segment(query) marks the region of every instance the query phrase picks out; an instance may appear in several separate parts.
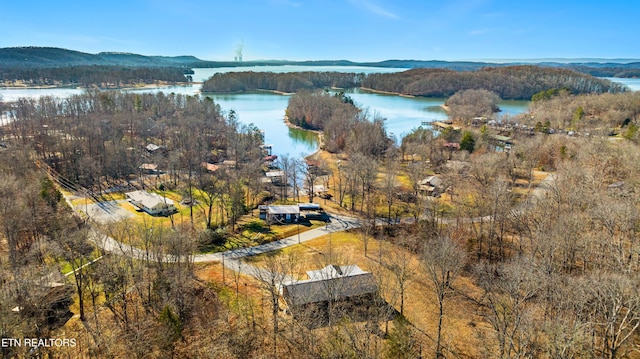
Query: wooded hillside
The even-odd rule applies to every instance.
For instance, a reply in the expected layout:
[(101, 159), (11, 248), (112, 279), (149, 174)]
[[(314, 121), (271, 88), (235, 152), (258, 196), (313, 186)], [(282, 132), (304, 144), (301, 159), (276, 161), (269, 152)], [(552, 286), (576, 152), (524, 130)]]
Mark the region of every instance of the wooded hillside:
[(487, 68), (475, 71), (454, 71), (446, 69), (415, 69), (402, 72), (381, 74), (325, 73), (304, 72), (300, 73), (264, 73), (254, 72), (217, 74), (205, 82), (202, 88), (202, 92), (235, 92), (254, 91), (259, 89), (292, 92), (307, 89), (335, 87), (345, 88), (356, 87), (363, 87), (381, 91), (417, 96), (434, 97), (448, 97), (461, 90), (474, 89), (484, 89), (497, 93), (502, 99), (520, 99), (529, 100), (536, 93), (552, 88), (566, 88), (573, 94), (590, 93), (625, 92), (627, 87), (602, 79), (568, 70), (533, 66), (512, 66), (510, 67)]
[(76, 66), (49, 68), (14, 68), (0, 69), (0, 85), (8, 85), (17, 81), (30, 86), (40, 86), (44, 85), (51, 86), (70, 85), (87, 87), (116, 88), (129, 85), (146, 84), (151, 84), (159, 82), (175, 83), (188, 81), (184, 74), (184, 70), (178, 67), (128, 67), (108, 65), (83, 65)]
[(588, 93), (625, 92), (624, 86), (602, 79), (564, 69), (545, 68), (534, 66), (512, 66), (499, 68), (487, 68), (470, 72), (459, 72), (443, 69), (416, 69), (394, 74), (372, 74), (366, 77), (361, 85), (375, 90), (418, 96), (437, 97), (448, 97), (461, 90), (472, 89), (484, 89), (497, 93), (502, 99), (518, 99), (529, 100), (535, 93), (552, 88), (567, 88), (573, 94)]

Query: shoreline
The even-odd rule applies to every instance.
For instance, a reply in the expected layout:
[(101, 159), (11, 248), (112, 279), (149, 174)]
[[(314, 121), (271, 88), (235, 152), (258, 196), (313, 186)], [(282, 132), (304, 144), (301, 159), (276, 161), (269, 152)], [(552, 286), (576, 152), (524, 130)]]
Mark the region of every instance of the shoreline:
[(202, 84), (202, 82), (181, 82), (173, 83), (162, 82), (155, 84), (134, 84), (123, 87), (102, 87), (92, 86), (88, 87), (75, 84), (46, 85), (38, 85), (16, 84), (15, 83), (11, 84), (4, 83), (0, 84), (0, 88), (5, 89), (76, 89), (87, 89), (110, 90), (125, 90), (149, 88), (155, 88), (177, 86), (184, 86)]
[(409, 98), (414, 98), (417, 96), (412, 95), (399, 93), (395, 92), (386, 91), (378, 90), (373, 89), (364, 87), (360, 87), (361, 90), (374, 93), (381, 94), (391, 95)]
[[(256, 89), (256, 91), (260, 92), (264, 92), (276, 94), (286, 96), (291, 96), (295, 94), (295, 93), (286, 92), (277, 90), (261, 89)], [(247, 93), (247, 91), (246, 91), (242, 93)]]
[(323, 132), (318, 130), (314, 130), (306, 129), (294, 124), (289, 121), (288, 116), (285, 115), (283, 119), (284, 122), (287, 127), (304, 131), (307, 131), (315, 134), (318, 140), (318, 145), (315, 151), (303, 157), (306, 159), (317, 156), (323, 150), (324, 146), (324, 139)]

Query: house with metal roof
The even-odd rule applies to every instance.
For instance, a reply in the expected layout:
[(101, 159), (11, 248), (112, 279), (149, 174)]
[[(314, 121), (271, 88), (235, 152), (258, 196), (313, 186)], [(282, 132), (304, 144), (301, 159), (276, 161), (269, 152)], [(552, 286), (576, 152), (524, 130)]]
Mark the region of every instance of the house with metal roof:
[(333, 318), (349, 315), (354, 321), (360, 321), (372, 315), (377, 315), (386, 320), (392, 319), (397, 312), (384, 301), (378, 294), (378, 285), (372, 273), (363, 271), (356, 265), (339, 266), (335, 265), (329, 265), (318, 270), (306, 271), (309, 279), (285, 284), (282, 288), (282, 295), (290, 313), (308, 327), (317, 327), (326, 325)]
[(350, 298), (377, 292), (377, 285), (372, 273), (363, 271), (356, 265), (342, 266), (330, 265), (321, 269), (307, 272), (309, 279), (283, 286), (283, 296), (288, 305), (293, 306), (298, 306), (313, 303)]

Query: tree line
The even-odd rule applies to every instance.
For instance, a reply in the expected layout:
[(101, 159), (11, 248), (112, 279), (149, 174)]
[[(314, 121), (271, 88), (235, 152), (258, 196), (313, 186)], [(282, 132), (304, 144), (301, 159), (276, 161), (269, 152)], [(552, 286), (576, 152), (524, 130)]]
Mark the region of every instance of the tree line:
[(347, 88), (356, 87), (361, 81), (364, 74), (331, 72), (308, 72), (286, 73), (256, 72), (229, 72), (227, 73), (218, 73), (209, 79), (205, 81), (202, 87), (202, 92), (212, 92), (231, 93), (262, 90), (280, 91), (290, 93), (296, 92), (302, 90), (320, 89), (332, 87)]
[(32, 86), (66, 86), (70, 85), (86, 87), (115, 88), (140, 84), (155, 84), (159, 82), (174, 83), (186, 82), (183, 68), (177, 67), (129, 67), (106, 65), (82, 65), (80, 66), (47, 68), (17, 67), (0, 68), (0, 82), (6, 86), (19, 81)]
[(445, 69), (415, 69), (397, 73), (373, 74), (333, 73), (329, 72), (277, 73), (246, 72), (240, 73), (220, 73), (207, 80), (202, 87), (202, 92), (240, 92), (260, 90), (268, 90), (288, 92), (295, 92), (305, 89), (322, 89), (332, 87), (346, 88), (361, 87), (382, 91), (415, 96), (436, 97), (449, 97), (461, 90), (482, 89), (497, 93), (502, 99), (520, 99), (529, 100), (536, 93), (552, 88), (566, 88), (573, 94), (590, 93), (614, 93), (628, 91), (625, 86), (584, 74), (565, 69), (549, 68), (534, 66), (508, 66), (506, 67), (485, 68), (474, 71), (456, 71)]
[(474, 89), (482, 89), (494, 92), (504, 99), (514, 99), (529, 100), (536, 93), (552, 88), (567, 88), (573, 94), (588, 93), (597, 93), (622, 92), (627, 90), (625, 86), (602, 79), (564, 69), (546, 68), (534, 66), (507, 66), (509, 67), (485, 68), (477, 71), (461, 72), (439, 69), (416, 69), (394, 74), (372, 74), (367, 76), (361, 86), (375, 90), (386, 91), (409, 95), (435, 97), (448, 97), (461, 90)]

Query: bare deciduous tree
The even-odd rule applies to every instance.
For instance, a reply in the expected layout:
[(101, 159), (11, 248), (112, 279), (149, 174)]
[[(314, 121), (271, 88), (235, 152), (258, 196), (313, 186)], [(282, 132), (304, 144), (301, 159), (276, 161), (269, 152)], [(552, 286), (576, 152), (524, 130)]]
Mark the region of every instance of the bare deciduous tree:
[(444, 357), (442, 346), (442, 334), (444, 325), (445, 305), (450, 296), (453, 292), (452, 285), (461, 272), (466, 261), (466, 253), (459, 243), (447, 236), (443, 236), (427, 240), (422, 253), (422, 265), (433, 288), (437, 303), (438, 309), (438, 319), (435, 350), (436, 359)]

